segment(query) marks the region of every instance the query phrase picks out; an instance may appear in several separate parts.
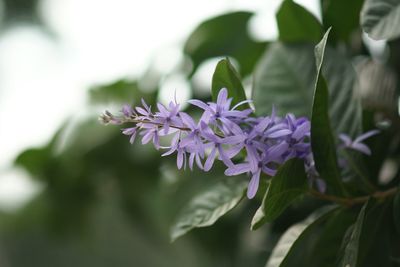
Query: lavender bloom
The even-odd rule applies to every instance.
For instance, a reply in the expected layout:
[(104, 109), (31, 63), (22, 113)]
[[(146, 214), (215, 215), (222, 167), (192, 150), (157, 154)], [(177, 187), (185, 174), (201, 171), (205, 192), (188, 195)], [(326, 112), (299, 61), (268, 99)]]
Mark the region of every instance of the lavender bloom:
[(340, 140), (344, 143), (340, 146), (343, 148), (347, 148), (355, 150), (367, 155), (371, 155), (371, 151), (369, 147), (365, 144), (361, 142), (379, 133), (379, 131), (377, 130), (371, 130), (359, 136), (353, 141), (352, 140), (348, 135), (342, 133), (342, 134), (339, 135)]
[(242, 119), (246, 118), (252, 113), (252, 109), (248, 109), (241, 111), (235, 109), (241, 105), (246, 103), (250, 101), (243, 101), (234, 106), (232, 109), (230, 109), (232, 98), (227, 99), (228, 93), (226, 88), (222, 88), (219, 92), (217, 99), (217, 103), (210, 102), (207, 104), (199, 100), (189, 100), (188, 102), (193, 105), (197, 106), (205, 111), (202, 118), (206, 123), (212, 123), (217, 120), (221, 120), (221, 118), (225, 118), (229, 120)]
[[(189, 103), (203, 110), (203, 114), (197, 122), (187, 113), (179, 111), (179, 104), (172, 102), (167, 107), (161, 104), (157, 104), (157, 111), (153, 113), (150, 106), (142, 100), (142, 107), (133, 108), (127, 105), (121, 109), (122, 116), (116, 116), (107, 111), (101, 118), (102, 123), (119, 125), (132, 122), (132, 126), (122, 129), (122, 133), (130, 137), (130, 141), (132, 144), (137, 136), (141, 136), (141, 143), (146, 144), (152, 142), (156, 149), (166, 149), (162, 156), (177, 154), (177, 169), (185, 168), (187, 164), (192, 170), (195, 161), (198, 168), (209, 171), (216, 160), (222, 161), (226, 166), (225, 175), (230, 176), (246, 173), (250, 178), (247, 194), (248, 199), (254, 198), (258, 190), (261, 173), (271, 177), (275, 175), (279, 167), (288, 160), (295, 157), (304, 159), (305, 168), (310, 182), (310, 186), (314, 186), (321, 192), (326, 191), (326, 184), (320, 177), (316, 169), (310, 143), (310, 121), (305, 117), (297, 118), (292, 114), (288, 114), (283, 118), (277, 116), (274, 107), (270, 116), (260, 117), (249, 117), (252, 109), (236, 110), (237, 107), (249, 101), (243, 101), (231, 108), (232, 98), (228, 98), (228, 90), (224, 88), (219, 91), (216, 103), (205, 103), (199, 100), (190, 100)], [(378, 131), (370, 131), (360, 136), (353, 141), (345, 133), (338, 136), (344, 143), (342, 147), (350, 148), (370, 155), (370, 149), (361, 142), (369, 137), (375, 135)], [(244, 161), (234, 165), (232, 159), (243, 151)], [(169, 140), (169, 145), (163, 146), (160, 139)]]
[(182, 126), (182, 123), (181, 119), (177, 116), (179, 111), (179, 104), (176, 104), (171, 101), (169, 105), (169, 110), (163, 105), (159, 103), (157, 105), (159, 112), (158, 112), (153, 116), (155, 117), (154, 122), (160, 124), (164, 130), (165, 135), (169, 133), (170, 127), (172, 125), (176, 127), (178, 127)]

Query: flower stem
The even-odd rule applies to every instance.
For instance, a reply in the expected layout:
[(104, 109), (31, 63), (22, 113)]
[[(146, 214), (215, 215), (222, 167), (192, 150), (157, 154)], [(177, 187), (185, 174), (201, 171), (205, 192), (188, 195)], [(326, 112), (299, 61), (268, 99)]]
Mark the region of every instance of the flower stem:
[(358, 197), (351, 198), (347, 197), (340, 197), (333, 195), (324, 194), (319, 192), (314, 189), (309, 189), (309, 194), (313, 196), (314, 197), (324, 200), (333, 202), (338, 204), (344, 206), (350, 207), (357, 204), (365, 203), (368, 199), (373, 198), (380, 200), (383, 199), (390, 197), (394, 195), (399, 191), (398, 187), (394, 187), (384, 191), (376, 191), (373, 193), (369, 195)]

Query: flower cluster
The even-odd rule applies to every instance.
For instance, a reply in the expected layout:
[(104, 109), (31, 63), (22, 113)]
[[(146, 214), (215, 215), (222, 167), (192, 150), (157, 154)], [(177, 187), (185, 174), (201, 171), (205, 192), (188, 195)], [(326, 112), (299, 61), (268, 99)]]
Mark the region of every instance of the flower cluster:
[[(271, 176), (275, 175), (279, 166), (292, 158), (299, 158), (304, 159), (306, 169), (311, 183), (315, 183), (320, 191), (325, 191), (325, 185), (319, 176), (315, 168), (310, 143), (310, 122), (306, 117), (297, 118), (292, 114), (288, 114), (284, 117), (278, 117), (274, 109), (270, 116), (260, 117), (252, 116), (252, 109), (238, 109), (250, 101), (243, 101), (231, 107), (232, 98), (228, 98), (228, 91), (224, 88), (219, 91), (216, 104), (212, 102), (206, 103), (199, 100), (190, 100), (189, 103), (201, 109), (203, 113), (197, 122), (187, 113), (181, 111), (178, 103), (170, 102), (167, 107), (159, 103), (155, 112), (142, 99), (142, 107), (123, 106), (122, 116), (115, 116), (107, 111), (101, 118), (104, 123), (119, 124), (134, 123), (133, 127), (123, 129), (121, 133), (130, 136), (130, 143), (134, 142), (136, 136), (140, 134), (143, 145), (152, 141), (156, 149), (162, 149), (167, 150), (161, 155), (165, 156), (177, 153), (177, 166), (180, 170), (188, 165), (191, 170), (195, 163), (198, 168), (208, 172), (212, 167), (215, 160), (221, 160), (226, 166), (225, 175), (230, 176), (248, 173), (251, 177), (247, 193), (248, 198), (253, 198), (257, 192), (261, 173)], [(343, 135), (344, 146), (357, 149), (364, 153), (368, 151), (359, 144), (363, 139), (353, 142), (348, 137)], [(162, 146), (159, 139), (163, 137), (169, 137), (170, 142), (169, 146)], [(234, 157), (244, 159), (237, 163), (233, 161)]]
[[(177, 153), (177, 165), (179, 169), (188, 165), (191, 170), (194, 164), (199, 168), (208, 172), (212, 167), (216, 159), (222, 161), (227, 167), (225, 174), (229, 176), (247, 173), (251, 175), (247, 196), (252, 199), (257, 191), (261, 172), (273, 177), (279, 166), (289, 159), (296, 157), (305, 159), (308, 164), (308, 168), (312, 169), (312, 157), (309, 140), (310, 134), (310, 121), (305, 118), (296, 118), (292, 113), (283, 118), (278, 117), (273, 109), (271, 116), (261, 117), (250, 117), (253, 111), (249, 109), (239, 110), (238, 108), (249, 101), (243, 101), (231, 107), (232, 98), (228, 98), (228, 93), (226, 89), (220, 89), (216, 103), (207, 103), (197, 100), (190, 100), (189, 103), (198, 107), (203, 111), (201, 118), (197, 122), (188, 114), (179, 110), (179, 104), (171, 102), (168, 107), (157, 103), (157, 111), (153, 112), (149, 106), (142, 100), (142, 107), (131, 108), (125, 105), (122, 110), (122, 116), (115, 116), (107, 111), (102, 117), (102, 122), (115, 124), (134, 123), (133, 127), (123, 129), (123, 134), (130, 136), (130, 140), (132, 144), (138, 134), (142, 136), (142, 144), (152, 142), (156, 149), (167, 149), (163, 156)], [(160, 145), (160, 137), (170, 136), (171, 144), (166, 147)], [(241, 163), (235, 164), (231, 159), (242, 156), (245, 158)], [(245, 155), (240, 151), (246, 151)]]

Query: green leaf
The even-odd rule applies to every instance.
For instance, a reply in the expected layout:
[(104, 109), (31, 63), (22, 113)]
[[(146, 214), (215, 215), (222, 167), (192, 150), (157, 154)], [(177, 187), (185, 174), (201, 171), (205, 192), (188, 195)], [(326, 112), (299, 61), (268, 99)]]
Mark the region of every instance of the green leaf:
[(333, 30), (330, 34), (330, 39), (339, 40), (349, 42), (351, 38), (351, 34), (355, 32), (359, 27), (359, 17), (361, 8), (364, 0), (321, 0), (322, 14), (322, 18), (325, 29), (331, 28), (332, 26)]
[(349, 238), (344, 245), (345, 247), (344, 252), (343, 252), (341, 257), (340, 266), (344, 267), (353, 266), (357, 266), (358, 252), (361, 232), (363, 227), (366, 210), (367, 207), (369, 202), (368, 202), (363, 205), (363, 206), (359, 214), (355, 223), (351, 229), (352, 230)]
[(262, 202), (261, 211), (257, 211), (255, 218), (253, 220), (251, 228), (252, 230), (256, 229), (262, 225), (262, 223), (272, 221), (278, 217), (287, 207), (306, 192), (308, 187), (307, 178), (304, 168), (304, 161), (300, 159), (295, 158), (288, 161), (280, 167), (276, 175), (272, 179)]
[(215, 57), (223, 57), (230, 56), (236, 59), (240, 66), (240, 71), (241, 75), (245, 76), (251, 73), (257, 61), (265, 50), (267, 43), (263, 42), (257, 42), (251, 39), (248, 33), (248, 22), (254, 13), (241, 11), (226, 14), (207, 20), (202, 23), (191, 33), (184, 46), (184, 52), (193, 60), (193, 68), (192, 75), (204, 60)]
[[(242, 101), (246, 100), (245, 92), (239, 76), (235, 69), (228, 59), (224, 59), (219, 61), (214, 72), (212, 79), (212, 97), (215, 102), (217, 101), (217, 97), (219, 92), (222, 88), (227, 88), (228, 92), (228, 96), (233, 98), (232, 105), (234, 105)], [(244, 104), (239, 107), (239, 109), (249, 108), (248, 104)]]
[(343, 194), (344, 190), (337, 163), (336, 148), (335, 141), (330, 123), (330, 120), (328, 112), (329, 108), (329, 94), (326, 82), (321, 73), (321, 68), (323, 61), (327, 39), (329, 34), (329, 29), (321, 41), (316, 47), (315, 51), (317, 70), (317, 79), (315, 87), (311, 121), (311, 144), (317, 170), (321, 176), (326, 182), (330, 191), (335, 194)]
[(195, 197), (181, 212), (171, 230), (171, 240), (173, 241), (195, 228), (209, 226), (213, 224), (222, 216), (232, 209), (242, 200), (248, 183), (242, 179), (229, 177), (230, 178), (221, 179), (218, 184), (214, 185), (208, 190)]
[(400, 190), (396, 195), (394, 199), (393, 210), (393, 215), (395, 227), (398, 233), (400, 234)]
[(314, 239), (315, 233), (319, 233), (320, 228), (322, 224), (337, 210), (331, 207), (323, 207), (312, 214), (303, 221), (292, 226), (284, 233), (273, 250), (271, 255), (265, 267), (276, 267), (295, 266), (299, 267), (298, 262), (302, 259), (302, 255), (305, 251), (304, 249), (309, 246)]
[(270, 113), (273, 106), (276, 106), (280, 115), (291, 112), (299, 116), (305, 115), (309, 115), (312, 101), (312, 91), (315, 75), (315, 65), (309, 63), (313, 61), (313, 46), (304, 44), (292, 44), (274, 43), (261, 60), (255, 71), (252, 94), (252, 98), (258, 115), (265, 115)]
[(359, 243), (357, 262), (357, 267), (392, 266), (390, 262), (391, 244), (391, 238), (393, 235), (393, 230), (392, 226), (393, 224), (391, 216), (391, 201), (379, 202), (373, 199), (371, 199), (366, 207), (363, 225), (361, 231)]
[(361, 25), (364, 31), (372, 38), (377, 40), (386, 39), (391, 40), (400, 37), (400, 2), (397, 0), (366, 0), (362, 9), (361, 14)]
[(286, 42), (304, 42), (306, 41), (317, 42), (321, 39), (322, 35), (322, 27), (316, 17), (303, 7), (296, 3), (291, 0), (284, 0), (279, 10), (276, 15), (279, 33), (279, 40)]
[[(265, 115), (270, 114), (272, 107), (276, 107), (279, 115), (283, 116), (288, 113), (292, 113), (298, 116), (311, 116), (316, 69), (315, 65), (309, 63), (315, 61), (314, 52), (314, 46), (310, 44), (292, 44), (274, 43), (269, 49), (258, 65), (255, 71), (252, 94), (252, 98), (258, 115)], [(329, 111), (333, 129), (338, 133), (346, 133), (353, 137), (359, 136), (361, 129), (361, 107), (359, 101), (354, 99), (353, 89), (357, 83), (356, 74), (350, 61), (343, 55), (331, 48), (327, 47), (322, 71), (327, 80), (329, 87), (330, 106)]]
[(68, 122), (65, 122), (56, 132), (48, 144), (42, 147), (38, 148), (30, 148), (25, 150), (17, 156), (14, 162), (16, 166), (22, 167), (32, 175), (36, 177), (43, 178), (44, 172), (48, 166), (52, 164), (52, 158), (58, 145), (61, 140)]

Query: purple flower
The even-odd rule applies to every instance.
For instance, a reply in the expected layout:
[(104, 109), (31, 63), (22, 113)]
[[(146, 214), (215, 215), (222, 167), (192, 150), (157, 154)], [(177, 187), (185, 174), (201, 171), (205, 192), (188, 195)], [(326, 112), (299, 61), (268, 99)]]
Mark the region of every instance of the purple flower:
[(177, 116), (179, 112), (179, 104), (176, 104), (171, 101), (169, 105), (169, 110), (163, 105), (159, 103), (157, 105), (159, 112), (156, 112), (154, 122), (160, 124), (164, 130), (164, 134), (168, 134), (170, 129), (171, 124), (175, 127), (183, 126), (182, 125), (182, 123), (179, 117)]
[(223, 144), (228, 145), (233, 143), (235, 141), (231, 139), (233, 138), (228, 137), (222, 138), (216, 135), (211, 129), (205, 122), (201, 121), (201, 133), (204, 138), (204, 139), (209, 142), (205, 145), (210, 148), (211, 148), (211, 151), (204, 165), (204, 169), (205, 171), (209, 171), (212, 167), (218, 152), (219, 156), (219, 158), (223, 161), (225, 165), (229, 166), (233, 165), (232, 161), (229, 159), (231, 158), (229, 154), (227, 154), (223, 148)]
[(122, 112), (125, 117), (129, 117), (134, 115), (134, 111), (130, 105), (124, 105), (122, 108), (121, 112)]
[(126, 135), (130, 136), (130, 143), (133, 144), (137, 133), (137, 127), (132, 127), (130, 128), (126, 128), (122, 130), (122, 132), (125, 136)]
[[(154, 114), (142, 98), (142, 107), (133, 108), (127, 105), (123, 106), (120, 116), (115, 116), (107, 111), (101, 118), (104, 123), (121, 124), (133, 122), (132, 126), (122, 129), (122, 133), (130, 137), (130, 142), (133, 143), (138, 133), (142, 138), (141, 142), (145, 144), (152, 142), (156, 149), (167, 149), (161, 156), (166, 156), (177, 153), (176, 161), (178, 169), (185, 168), (187, 164), (192, 170), (195, 161), (197, 166), (205, 171), (210, 171), (216, 159), (222, 161), (226, 166), (225, 175), (229, 176), (243, 174), (247, 174), (250, 178), (247, 193), (249, 199), (254, 198), (258, 190), (261, 174), (271, 177), (275, 175), (279, 167), (292, 158), (299, 158), (303, 159), (311, 188), (315, 186), (321, 193), (326, 191), (326, 183), (321, 178), (316, 169), (310, 144), (310, 121), (303, 117), (297, 118), (291, 113), (282, 118), (277, 116), (274, 107), (270, 116), (260, 117), (249, 117), (252, 109), (240, 110), (235, 110), (239, 106), (249, 101), (243, 101), (231, 108), (232, 98), (228, 98), (228, 90), (224, 88), (219, 91), (216, 103), (205, 103), (199, 100), (188, 101), (204, 111), (197, 122), (187, 113), (179, 111), (179, 104), (172, 102), (166, 107), (160, 103), (156, 104), (158, 109)], [(346, 133), (339, 136), (343, 143), (340, 147), (350, 148), (369, 155), (371, 151), (362, 141), (378, 133), (375, 129), (359, 136), (353, 141)], [(235, 165), (233, 159), (244, 150), (245, 159)], [(160, 138), (169, 141), (169, 145), (160, 146)], [(210, 151), (207, 157), (205, 151)]]
[(211, 123), (222, 118), (232, 119), (243, 118), (241, 119), (247, 118), (252, 111), (251, 109), (247, 109), (242, 111), (234, 110), (239, 106), (249, 102), (250, 101), (243, 101), (234, 106), (232, 109), (230, 109), (232, 98), (228, 98), (228, 92), (226, 88), (222, 88), (219, 92), (217, 99), (217, 103), (210, 102), (207, 104), (199, 100), (189, 100), (189, 103), (198, 107), (204, 110), (206, 112), (203, 116), (203, 120), (207, 123)]
[(200, 126), (194, 122), (194, 120), (187, 114), (183, 112), (180, 112), (179, 115), (183, 123), (184, 127), (188, 128), (189, 130), (185, 137), (181, 139), (180, 145), (190, 154), (189, 159), (189, 165), (190, 169), (193, 169), (193, 164), (195, 160), (197, 165), (201, 169), (203, 169), (202, 159), (204, 158), (205, 152), (205, 146), (203, 142), (201, 137)]
[(379, 133), (379, 131), (377, 130), (371, 130), (359, 136), (353, 141), (352, 140), (347, 134), (340, 134), (339, 136), (340, 140), (344, 143), (340, 146), (343, 148), (347, 148), (352, 149), (358, 151), (367, 155), (371, 155), (371, 151), (369, 147), (365, 144), (361, 142), (365, 140), (367, 140), (366, 139)]

